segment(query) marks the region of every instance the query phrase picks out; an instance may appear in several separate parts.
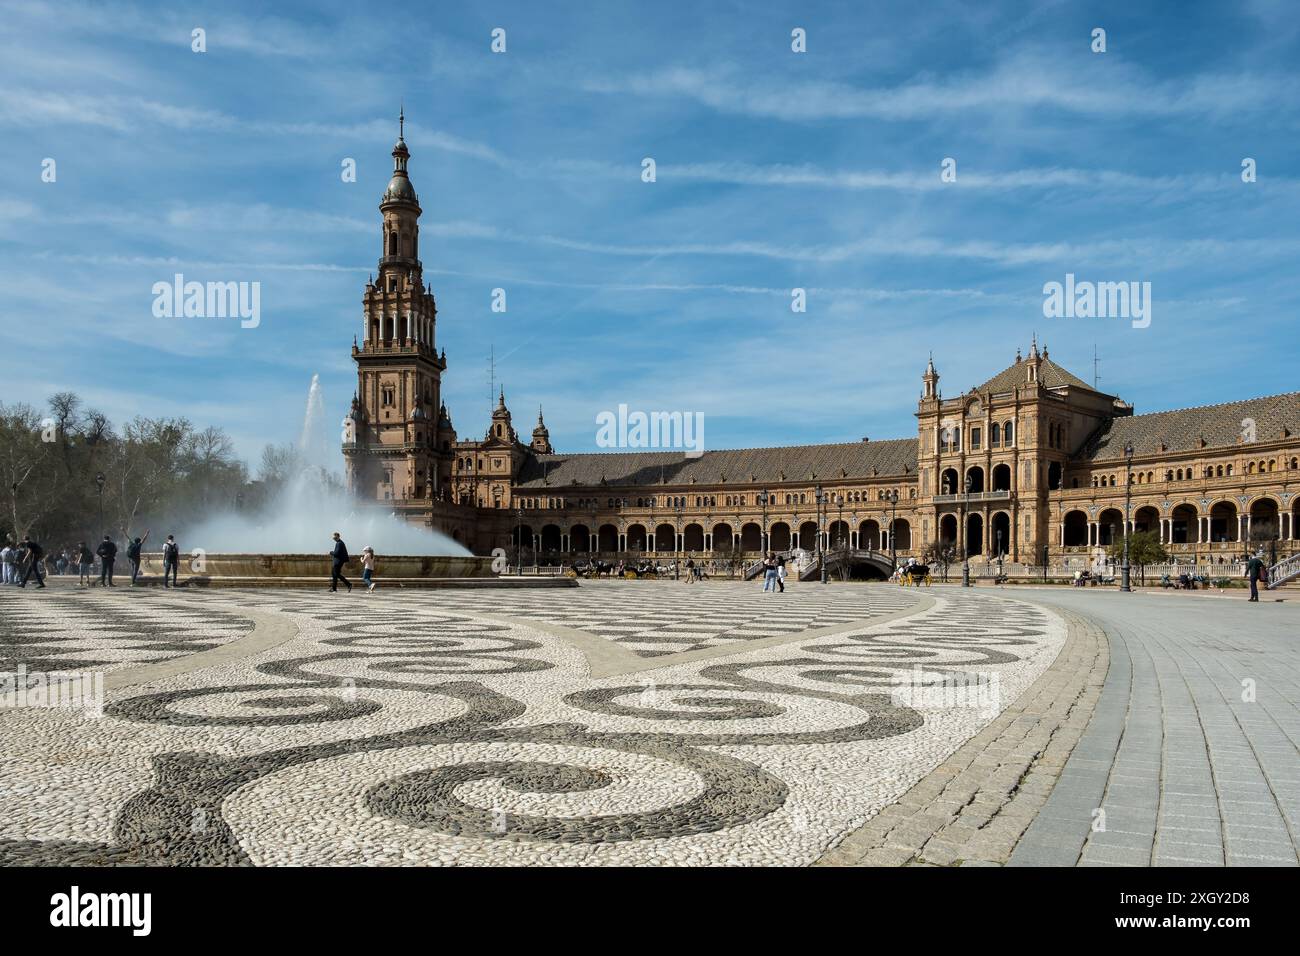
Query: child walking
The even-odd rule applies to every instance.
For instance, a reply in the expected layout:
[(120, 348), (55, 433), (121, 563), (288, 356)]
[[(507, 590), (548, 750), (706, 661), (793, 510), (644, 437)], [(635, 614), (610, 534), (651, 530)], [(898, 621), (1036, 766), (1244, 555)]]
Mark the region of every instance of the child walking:
[(363, 583), (366, 585), (367, 593), (374, 592), (376, 585), (373, 579), (373, 574), (375, 563), (375, 557), (373, 549), (368, 545), (362, 551)]

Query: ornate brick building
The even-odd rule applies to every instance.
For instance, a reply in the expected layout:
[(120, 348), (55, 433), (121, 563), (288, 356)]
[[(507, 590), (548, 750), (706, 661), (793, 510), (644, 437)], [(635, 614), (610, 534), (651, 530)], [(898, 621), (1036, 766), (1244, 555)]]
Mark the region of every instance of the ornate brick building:
[(932, 358), (921, 377), (915, 437), (836, 444), (709, 451), (692, 458), (681, 452), (555, 453), (540, 411), (529, 443), (518, 438), (503, 390), (482, 440), (458, 440), (440, 392), (447, 359), (435, 346), (437, 308), (418, 256), (419, 203), (408, 174), (409, 152), (401, 136), (393, 149), (394, 173), (382, 199), (381, 259), (363, 297), (363, 338), (352, 346), (359, 382), (343, 447), (351, 490), (452, 536), (480, 554), (521, 541), (527, 556), (552, 563), (582, 555), (670, 557), (822, 546), (919, 556), (937, 544), (1026, 565), (1094, 552), (1122, 533), (1127, 499), (1130, 530), (1158, 532), (1170, 551), (1186, 560), (1227, 559), (1263, 545), (1280, 556), (1297, 551), (1300, 469), (1300, 392), (1217, 405), (1140, 415), (1118, 397), (1098, 391), (1054, 362), (1038, 344), (980, 386), (944, 399)]

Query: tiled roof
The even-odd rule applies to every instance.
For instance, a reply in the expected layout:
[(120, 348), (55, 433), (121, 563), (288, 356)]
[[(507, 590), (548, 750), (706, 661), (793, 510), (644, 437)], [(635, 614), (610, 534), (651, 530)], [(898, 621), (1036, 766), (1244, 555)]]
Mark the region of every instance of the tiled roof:
[[(978, 391), (998, 393), (1007, 392), (1018, 386), (1028, 385), (1027, 360), (1022, 360), (1010, 366), (979, 386)], [(1048, 358), (1041, 358), (1039, 370), (1039, 382), (1049, 389), (1065, 386), (1083, 387), (1091, 390), (1092, 387)]]
[(1168, 453), (1199, 449), (1199, 438), (1204, 437), (1207, 447), (1238, 447), (1243, 431), (1243, 421), (1249, 419), (1255, 423), (1255, 439), (1260, 442), (1274, 441), (1283, 437), (1283, 428), (1288, 428), (1291, 436), (1300, 435), (1300, 391), (1222, 404), (1115, 418), (1098, 432), (1079, 455), (1081, 459), (1095, 461), (1123, 460), (1125, 444), (1132, 443), (1137, 457), (1159, 454), (1162, 441)]
[(698, 458), (688, 458), (680, 451), (617, 452), (563, 455), (530, 455), (523, 465), (518, 485), (532, 487), (599, 486), (603, 478), (609, 486), (679, 485), (688, 483), (711, 484), (722, 482), (744, 484), (764, 483), (808, 481), (815, 472), (818, 480), (841, 479), (843, 471), (848, 477), (869, 478), (874, 467), (878, 476), (916, 475), (917, 439), (875, 441), (749, 449), (706, 451)]

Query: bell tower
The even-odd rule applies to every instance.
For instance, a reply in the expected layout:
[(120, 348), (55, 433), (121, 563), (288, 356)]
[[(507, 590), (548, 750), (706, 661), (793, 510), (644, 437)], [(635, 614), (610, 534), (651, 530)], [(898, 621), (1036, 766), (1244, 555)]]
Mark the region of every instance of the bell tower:
[(381, 244), (377, 275), (368, 280), (363, 296), (363, 324), (360, 344), (355, 339), (352, 354), (357, 366), (358, 385), (343, 437), (349, 489), (364, 500), (405, 503), (415, 512), (426, 509), (431, 499), (443, 497), (454, 437), (448, 438), (442, 419), (441, 376), (446, 367), (445, 355), (438, 354), (435, 343), (437, 309), (431, 289), (423, 284), (418, 223), (422, 210), (409, 176), (410, 151), (404, 141), (404, 108), (399, 115), (399, 137), (392, 150), (393, 172), (379, 204), (381, 216)]

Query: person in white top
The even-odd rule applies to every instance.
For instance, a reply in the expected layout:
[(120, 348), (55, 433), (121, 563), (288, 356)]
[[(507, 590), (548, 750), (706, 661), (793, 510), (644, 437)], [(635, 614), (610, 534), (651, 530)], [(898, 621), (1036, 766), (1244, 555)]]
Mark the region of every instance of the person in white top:
[(375, 565), (375, 555), (373, 550), (370, 546), (366, 546), (362, 551), (363, 582), (367, 587), (367, 593), (373, 592), (376, 586), (373, 580), (373, 573)]

